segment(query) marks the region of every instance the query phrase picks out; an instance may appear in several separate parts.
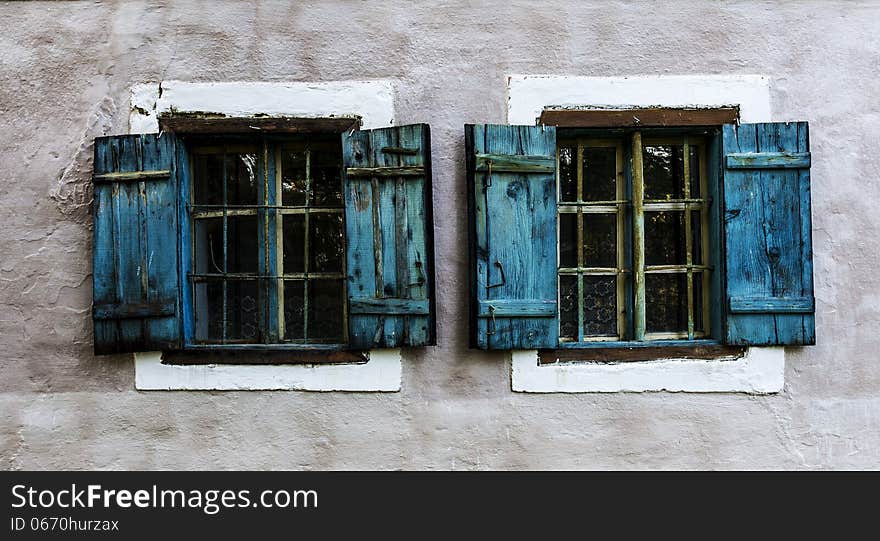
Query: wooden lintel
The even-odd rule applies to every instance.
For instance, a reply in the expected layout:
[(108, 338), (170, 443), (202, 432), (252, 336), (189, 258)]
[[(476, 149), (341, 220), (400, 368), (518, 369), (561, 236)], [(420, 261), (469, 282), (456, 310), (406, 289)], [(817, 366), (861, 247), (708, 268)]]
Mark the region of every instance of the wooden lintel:
[(362, 120), (358, 117), (336, 117), (314, 118), (288, 117), (219, 117), (179, 114), (159, 116), (160, 130), (184, 134), (236, 134), (283, 133), (340, 133), (359, 128)]
[(610, 128), (633, 127), (675, 127), (698, 126), (718, 126), (737, 122), (739, 118), (739, 106), (714, 108), (659, 108), (601, 109), (546, 109), (542, 112), (539, 123), (564, 128)]

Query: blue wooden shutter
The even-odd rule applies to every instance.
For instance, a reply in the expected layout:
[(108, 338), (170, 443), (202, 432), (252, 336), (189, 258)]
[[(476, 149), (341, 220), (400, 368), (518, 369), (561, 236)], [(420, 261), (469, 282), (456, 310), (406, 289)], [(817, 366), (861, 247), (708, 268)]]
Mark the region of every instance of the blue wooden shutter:
[(812, 267), (808, 123), (804, 122), (725, 125), (723, 130), (724, 218), (727, 308), (725, 331), (727, 343), (758, 345), (802, 345), (815, 343), (814, 301)]
[(423, 124), (347, 132), (342, 135), (345, 184), (349, 346), (355, 348), (422, 346), (435, 344), (435, 314), (433, 256), (433, 238), (429, 126)]
[(520, 349), (553, 348), (558, 345), (556, 197), (556, 127), (492, 125), (467, 125), (465, 130), (467, 163), (470, 225), (471, 345), (483, 349)]
[(145, 134), (95, 138), (94, 185), (94, 252), (93, 271), (94, 293), (93, 315), (94, 323), (94, 347), (96, 354), (173, 349), (181, 346), (181, 329), (179, 317), (178, 214), (177, 186), (175, 180), (175, 140), (172, 135)]

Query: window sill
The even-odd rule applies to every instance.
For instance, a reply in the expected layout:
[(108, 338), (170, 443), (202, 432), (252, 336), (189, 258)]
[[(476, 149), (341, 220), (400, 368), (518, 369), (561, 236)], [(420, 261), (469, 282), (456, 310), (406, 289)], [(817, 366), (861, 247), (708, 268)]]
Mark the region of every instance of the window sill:
[(584, 354), (579, 361), (565, 363), (541, 364), (538, 350), (511, 351), (511, 387), (514, 392), (548, 393), (667, 392), (772, 394), (783, 391), (784, 379), (785, 352), (783, 347), (749, 347), (740, 358), (717, 358), (687, 359), (680, 356), (642, 361), (616, 362), (601, 362), (586, 360)]
[(163, 364), (161, 352), (135, 353), (135, 389), (140, 390), (274, 390), (376, 392), (396, 392), (400, 390), (402, 367), (400, 349), (369, 350), (366, 362), (341, 364), (312, 363), (246, 364)]
[(724, 345), (712, 340), (697, 340), (691, 341), (614, 342), (596, 342), (561, 345), (559, 350), (540, 350), (538, 354), (539, 364), (543, 365), (575, 362), (635, 362), (674, 358), (679, 359), (728, 360), (744, 357), (746, 347)]
[(235, 345), (190, 346), (183, 350), (161, 352), (161, 363), (168, 365), (194, 365), (217, 364), (252, 365), (306, 364), (339, 364), (366, 363), (369, 358), (368, 352), (344, 350), (339, 346), (330, 347), (300, 346), (283, 344), (273, 345)]

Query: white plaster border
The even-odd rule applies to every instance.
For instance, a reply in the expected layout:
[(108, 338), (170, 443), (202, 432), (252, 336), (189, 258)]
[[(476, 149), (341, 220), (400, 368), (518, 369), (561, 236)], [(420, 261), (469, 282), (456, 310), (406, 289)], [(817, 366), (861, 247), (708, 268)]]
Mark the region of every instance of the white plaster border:
[(402, 367), (400, 350), (396, 349), (370, 350), (368, 362), (356, 364), (272, 365), (230, 365), (226, 364), (194, 365), (161, 365), (161, 354), (157, 352), (135, 353), (135, 387), (139, 390), (283, 390), (395, 392), (400, 390)]
[[(235, 117), (247, 117), (259, 115), (315, 118), (360, 115), (363, 129), (391, 126), (394, 122), (394, 85), (390, 80), (342, 81), (316, 83), (296, 82), (223, 82), (211, 83), (167, 81), (134, 85), (130, 91), (129, 133), (158, 133), (158, 115), (164, 112), (206, 112)], [(135, 353), (135, 387), (139, 390), (275, 390), (395, 392), (400, 390), (402, 367), (400, 349), (372, 350), (366, 363), (338, 365), (334, 364), (278, 365), (162, 365), (159, 352)]]
[[(733, 360), (695, 360), (669, 359), (641, 362), (611, 363), (584, 362), (538, 366), (537, 350), (511, 352), (511, 385), (513, 391), (542, 393), (671, 391), (678, 392), (735, 392), (762, 394), (782, 392), (784, 383), (784, 348), (753, 348), (748, 348), (744, 357)], [(534, 125), (545, 107), (609, 107), (613, 108), (659, 106), (666, 107), (739, 105), (742, 122), (771, 122), (771, 102), (768, 78), (760, 75), (708, 75), (601, 77), (538, 75), (513, 75), (508, 78), (508, 124)]]
[(669, 359), (639, 362), (608, 363), (604, 362), (578, 362), (539, 366), (537, 350), (511, 351), (511, 378), (513, 391), (530, 393), (633, 392), (663, 391), (705, 393), (732, 392), (755, 394), (765, 394), (781, 392), (784, 382), (784, 347), (751, 347), (742, 358), (721, 360)]

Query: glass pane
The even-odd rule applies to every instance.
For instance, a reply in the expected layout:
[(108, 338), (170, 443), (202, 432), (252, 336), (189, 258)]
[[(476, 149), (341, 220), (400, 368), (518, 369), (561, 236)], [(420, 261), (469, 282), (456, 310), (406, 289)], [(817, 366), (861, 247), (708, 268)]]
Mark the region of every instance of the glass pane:
[(341, 213), (314, 213), (309, 216), (310, 224), (310, 259), (309, 268), (310, 272), (342, 272), (343, 266), (344, 235), (343, 228), (343, 217)]
[(684, 211), (671, 211), (649, 212), (645, 211), (644, 216), (645, 238), (645, 259), (646, 265), (686, 265), (686, 242), (684, 216)]
[(578, 299), (577, 276), (567, 275), (559, 275), (560, 299), (560, 338), (574, 340), (578, 340)]
[(300, 273), (305, 271), (304, 261), (305, 229), (305, 222), (304, 215), (296, 215), (286, 214), (282, 216), (283, 242), (283, 272), (287, 274), (292, 273)]
[(285, 206), (302, 206), (306, 204), (306, 157), (304, 151), (296, 151), (286, 150), (281, 153), (281, 187), (282, 191), (281, 204)]
[(702, 247), (702, 232), (701, 211), (691, 211), (692, 248), (692, 264), (699, 265), (703, 264)]
[(259, 243), (257, 232), (257, 216), (227, 216), (227, 236), (228, 240), (227, 255), (227, 272), (234, 273), (256, 273), (258, 269)]
[(195, 282), (194, 287), (195, 340), (202, 342), (212, 342), (221, 341), (223, 337), (222, 315), (223, 305), (223, 295), (222, 280), (213, 280), (206, 282)]
[(703, 299), (703, 273), (693, 273), (693, 287), (694, 309), (694, 328), (695, 332), (704, 332), (703, 317), (703, 312), (704, 308)]
[(583, 201), (607, 201), (616, 200), (616, 185), (617, 177), (616, 148), (583, 148)]
[(644, 191), (644, 199), (655, 200), (679, 199), (683, 197), (683, 147), (679, 145), (645, 145), (643, 151)]
[(559, 159), (560, 201), (567, 202), (575, 202), (577, 199), (577, 176), (574, 162), (577, 158), (577, 151), (576, 147), (568, 146), (559, 147)]
[(227, 285), (227, 341), (240, 341), (255, 342), (260, 340), (260, 325), (258, 295), (258, 282), (254, 280), (228, 280)]
[(227, 180), (227, 205), (256, 205), (258, 193), (257, 176), (257, 154), (226, 154)]
[(223, 273), (223, 218), (206, 218), (194, 220), (194, 231), (195, 239), (194, 248), (195, 272), (199, 274), (216, 273)]
[(669, 332), (687, 332), (687, 290), (685, 273), (650, 273), (645, 275), (646, 323), (646, 332), (650, 333)]
[(345, 290), (343, 280), (314, 280), (309, 282), (308, 333), (308, 338), (324, 341), (344, 342), (343, 333), (343, 308), (345, 300), (344, 295)]
[(304, 296), (304, 282), (299, 280), (295, 281), (288, 280), (284, 282), (284, 338), (287, 340), (300, 340), (304, 338), (304, 311), (305, 307)]
[(584, 336), (617, 336), (616, 276), (583, 276), (584, 296)]
[(617, 262), (617, 214), (584, 214), (584, 267), (617, 267)]
[(689, 145), (690, 192), (691, 198), (698, 198), (702, 197), (700, 189), (700, 165), (699, 161), (700, 157), (699, 152), (699, 147), (693, 145)]
[(210, 205), (221, 205), (223, 202), (223, 175), (222, 162), (223, 158), (222, 154), (196, 154), (194, 158), (194, 189), (193, 200), (195, 204)]
[(311, 185), (313, 197), (312, 206), (342, 206), (341, 159), (341, 153), (337, 150), (322, 150), (311, 151)]
[(577, 214), (569, 213), (560, 213), (559, 218), (560, 236), (559, 261), (560, 267), (570, 268), (577, 266)]

